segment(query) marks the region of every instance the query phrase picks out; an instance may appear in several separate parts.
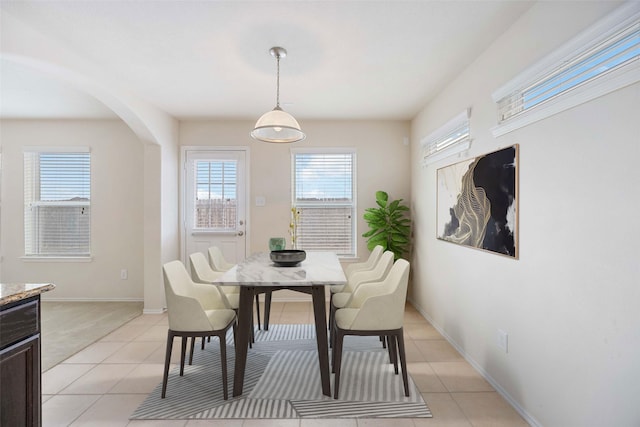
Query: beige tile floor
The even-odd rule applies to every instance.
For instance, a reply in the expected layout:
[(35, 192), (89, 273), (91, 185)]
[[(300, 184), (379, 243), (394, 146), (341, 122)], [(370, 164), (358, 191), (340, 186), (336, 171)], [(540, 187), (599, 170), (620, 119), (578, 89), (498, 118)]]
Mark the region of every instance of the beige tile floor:
[[(45, 372), (42, 377), (43, 397), (43, 426), (134, 426), (174, 427), (193, 426), (232, 427), (325, 427), (433, 427), (437, 426), (484, 427), (512, 427), (528, 425), (519, 415), (457, 352), (413, 307), (407, 305), (405, 320), (406, 347), (409, 372), (434, 415), (432, 419), (286, 420), (218, 420), (212, 421), (190, 420), (129, 421), (128, 417), (162, 379), (166, 334), (168, 322), (166, 315), (141, 315), (93, 344)], [(271, 310), (271, 323), (312, 323), (311, 303), (302, 302), (273, 302)], [(179, 360), (179, 346), (174, 346), (173, 363)]]

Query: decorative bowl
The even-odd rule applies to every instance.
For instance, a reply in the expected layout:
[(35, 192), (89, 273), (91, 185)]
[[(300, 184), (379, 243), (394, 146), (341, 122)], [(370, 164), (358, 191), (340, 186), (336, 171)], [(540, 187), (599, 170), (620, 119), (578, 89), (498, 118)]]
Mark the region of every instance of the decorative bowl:
[(297, 266), (298, 264), (306, 259), (306, 252), (303, 250), (288, 250), (275, 250), (270, 252), (270, 257), (273, 262), (277, 265), (283, 267), (290, 267)]

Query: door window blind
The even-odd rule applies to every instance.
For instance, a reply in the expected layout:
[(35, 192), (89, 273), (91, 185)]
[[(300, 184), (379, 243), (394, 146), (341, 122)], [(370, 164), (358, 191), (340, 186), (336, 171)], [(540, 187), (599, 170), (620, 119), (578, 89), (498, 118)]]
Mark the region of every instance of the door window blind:
[(237, 222), (237, 161), (196, 161), (196, 182), (194, 218), (195, 229), (206, 229), (222, 231), (235, 229)]
[(355, 152), (293, 152), (293, 204), (297, 214), (295, 228), (297, 248), (307, 250), (322, 250), (335, 252), (342, 256), (355, 256), (355, 190), (354, 186), (355, 166)]
[(89, 150), (81, 152), (24, 152), (24, 200), (25, 204), (24, 215), (25, 256), (89, 256), (91, 240), (91, 172), (91, 162)]

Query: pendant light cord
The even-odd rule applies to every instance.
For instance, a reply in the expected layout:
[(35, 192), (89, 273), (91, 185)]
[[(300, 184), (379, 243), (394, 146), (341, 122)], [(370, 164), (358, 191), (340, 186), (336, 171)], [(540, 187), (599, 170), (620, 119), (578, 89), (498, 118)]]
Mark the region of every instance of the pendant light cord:
[(279, 68), (280, 62), (280, 55), (278, 54), (276, 55), (277, 63), (277, 91), (276, 108), (280, 109), (279, 104), (279, 86), (280, 70), (280, 66)]

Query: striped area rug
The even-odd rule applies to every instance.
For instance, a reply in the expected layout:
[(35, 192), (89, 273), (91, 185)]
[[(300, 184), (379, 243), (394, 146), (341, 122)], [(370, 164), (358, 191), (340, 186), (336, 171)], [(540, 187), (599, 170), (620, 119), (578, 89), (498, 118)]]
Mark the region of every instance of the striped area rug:
[[(376, 337), (346, 337), (344, 344), (343, 363), (339, 400), (335, 400), (322, 395), (319, 375), (315, 336), (313, 325), (270, 325), (270, 331), (256, 331), (256, 342), (248, 354), (243, 396), (223, 401), (222, 390), (219, 345), (213, 339), (203, 351), (196, 346), (193, 365), (185, 367), (185, 375), (180, 377), (177, 368), (170, 372), (166, 399), (160, 399), (161, 383), (129, 418), (133, 419), (233, 419), (256, 418), (368, 418), (389, 417), (414, 418), (431, 417), (430, 411), (410, 377), (410, 396), (405, 398), (401, 375), (395, 375), (387, 353)], [(232, 336), (228, 335), (229, 386), (231, 391), (233, 382), (234, 354)], [(330, 383), (333, 390), (333, 374)]]

